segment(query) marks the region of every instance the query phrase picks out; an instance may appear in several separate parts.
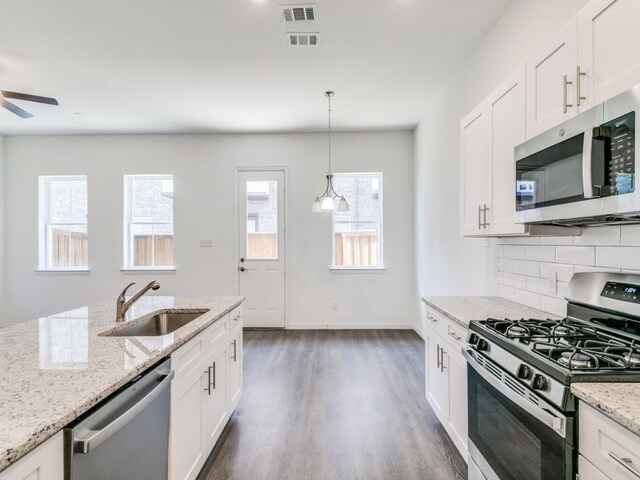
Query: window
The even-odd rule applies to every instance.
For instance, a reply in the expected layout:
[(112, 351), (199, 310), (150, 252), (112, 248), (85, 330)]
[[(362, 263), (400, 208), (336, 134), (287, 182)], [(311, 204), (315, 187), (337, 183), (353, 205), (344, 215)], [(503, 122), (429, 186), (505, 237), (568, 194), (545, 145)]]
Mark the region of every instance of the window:
[(343, 174), (334, 174), (334, 185), (337, 192), (345, 197), (350, 207), (348, 212), (339, 212), (334, 208), (333, 215), (333, 267), (340, 269), (358, 268), (367, 269), (383, 269), (382, 212), (382, 173), (345, 173)]
[(250, 260), (278, 260), (278, 183), (275, 179), (268, 181), (246, 181), (246, 219), (247, 223), (246, 236), (246, 258)]
[(125, 234), (124, 269), (173, 269), (174, 234), (173, 219), (173, 175), (125, 175)]
[(87, 188), (87, 176), (39, 176), (39, 242), (40, 246), (39, 263), (40, 270), (88, 270)]

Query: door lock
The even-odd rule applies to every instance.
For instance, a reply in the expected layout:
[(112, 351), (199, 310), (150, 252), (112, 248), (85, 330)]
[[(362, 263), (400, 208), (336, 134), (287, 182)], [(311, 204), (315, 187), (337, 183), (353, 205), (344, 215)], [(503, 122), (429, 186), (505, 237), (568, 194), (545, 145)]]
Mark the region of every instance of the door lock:
[(241, 257), (240, 260), (241, 263), (244, 263), (245, 262), (245, 258), (243, 257)]

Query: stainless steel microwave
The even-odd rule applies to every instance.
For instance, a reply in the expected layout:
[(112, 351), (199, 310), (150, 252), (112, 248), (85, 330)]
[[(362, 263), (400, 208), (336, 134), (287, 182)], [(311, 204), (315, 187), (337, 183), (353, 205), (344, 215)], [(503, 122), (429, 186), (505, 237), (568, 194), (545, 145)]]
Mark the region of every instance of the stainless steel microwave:
[(515, 185), (516, 223), (529, 223), (583, 226), (618, 223), (640, 223), (640, 190), (636, 185), (640, 167), (635, 146), (637, 142), (636, 116), (640, 109), (640, 84), (627, 91), (582, 113), (554, 128), (519, 145), (515, 150), (516, 172)]

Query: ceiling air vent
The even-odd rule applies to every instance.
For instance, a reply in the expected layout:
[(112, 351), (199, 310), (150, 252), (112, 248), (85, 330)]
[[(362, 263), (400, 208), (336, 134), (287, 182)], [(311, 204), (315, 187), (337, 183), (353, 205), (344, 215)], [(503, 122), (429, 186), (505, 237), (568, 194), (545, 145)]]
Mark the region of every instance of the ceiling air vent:
[(288, 45), (297, 47), (298, 46), (318, 46), (319, 42), (319, 33), (287, 33)]
[(306, 5), (284, 6), (279, 7), (282, 20), (286, 23), (293, 22), (314, 22), (317, 18), (317, 6), (314, 4), (310, 4)]

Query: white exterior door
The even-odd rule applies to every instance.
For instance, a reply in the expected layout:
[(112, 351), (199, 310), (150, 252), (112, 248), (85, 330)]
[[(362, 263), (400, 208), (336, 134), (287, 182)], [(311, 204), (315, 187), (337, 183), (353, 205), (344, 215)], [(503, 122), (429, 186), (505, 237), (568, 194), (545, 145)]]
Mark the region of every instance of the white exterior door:
[(238, 173), (239, 247), (238, 272), (239, 284), (239, 294), (247, 297), (244, 306), (244, 324), (248, 327), (284, 327), (285, 311), (285, 216), (285, 173), (281, 169), (271, 171), (242, 171)]
[[(527, 137), (531, 138), (549, 129), (575, 115), (577, 111), (577, 106), (575, 100), (575, 76), (578, 56), (577, 49), (578, 36), (577, 31), (577, 18), (575, 17), (552, 37), (547, 42), (527, 64)], [(563, 80), (566, 74), (568, 83)]]
[(597, 104), (610, 98), (640, 82), (640, 36), (638, 32), (640, 13), (640, 2), (636, 0), (592, 0), (578, 13), (579, 29), (579, 65), (585, 75), (581, 83), (582, 95), (587, 98), (584, 102), (586, 106)]

